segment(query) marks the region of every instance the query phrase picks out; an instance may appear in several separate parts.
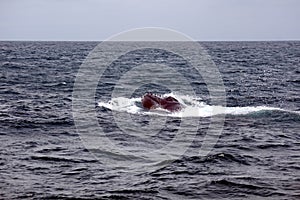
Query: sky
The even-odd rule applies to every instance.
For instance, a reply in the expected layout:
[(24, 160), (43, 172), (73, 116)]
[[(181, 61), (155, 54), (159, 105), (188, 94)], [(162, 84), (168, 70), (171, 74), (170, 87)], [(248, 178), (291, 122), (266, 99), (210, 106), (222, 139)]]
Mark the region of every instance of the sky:
[(146, 27), (159, 27), (171, 29), (181, 32), (189, 36), (195, 40), (204, 41), (224, 41), (245, 40), (249, 41), (258, 40), (300, 40), (300, 0), (0, 0), (0, 40), (67, 41), (99, 41), (107, 39), (111, 36), (130, 29)]

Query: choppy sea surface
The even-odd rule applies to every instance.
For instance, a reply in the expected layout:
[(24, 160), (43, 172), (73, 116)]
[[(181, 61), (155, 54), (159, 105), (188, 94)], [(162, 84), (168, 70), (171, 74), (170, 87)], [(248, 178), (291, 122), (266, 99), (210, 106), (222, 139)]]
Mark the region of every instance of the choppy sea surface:
[[(89, 53), (99, 43), (95, 42), (9, 42), (1, 41), (0, 47), (0, 199), (300, 199), (300, 45), (300, 41), (274, 42), (200, 42), (220, 72), (226, 94), (226, 106), (214, 105), (211, 99), (209, 90), (204, 80), (188, 69), (188, 64), (174, 55), (158, 49), (143, 49), (128, 53), (109, 66), (99, 78), (94, 99), (95, 120), (103, 132), (100, 136), (94, 133), (93, 138), (108, 138), (115, 148), (124, 149), (145, 155), (169, 145), (178, 134), (184, 134), (184, 139), (176, 141), (171, 152), (160, 152), (162, 164), (150, 162), (147, 157), (135, 157), (124, 152), (117, 152), (99, 148), (95, 149), (88, 146), (78, 132), (72, 107), (72, 94), (79, 69)], [(116, 97), (112, 95), (116, 82), (130, 66), (136, 66), (144, 63), (169, 64), (180, 71), (187, 79), (195, 92), (193, 96), (173, 92), (164, 86), (163, 78), (158, 79), (158, 84), (145, 84), (138, 88), (132, 88), (132, 96), (128, 97), (124, 96)], [(193, 114), (187, 115), (184, 110), (173, 114), (163, 111), (148, 111), (143, 109), (139, 101), (146, 91), (177, 98)], [(213, 148), (207, 155), (201, 156), (199, 152), (210, 127), (212, 117), (221, 115), (225, 118), (221, 134), (215, 139)], [(188, 125), (197, 127), (195, 134), (190, 134)], [(185, 117), (188, 121), (183, 129), (188, 131), (179, 132)], [(126, 123), (128, 116), (138, 127)], [(165, 159), (163, 153), (168, 153), (171, 159)], [(156, 167), (141, 168), (143, 164)], [(186, 151), (180, 151), (188, 143)], [(153, 119), (157, 120), (154, 125), (150, 123)], [(88, 131), (89, 127), (79, 127)], [(221, 108), (217, 113), (212, 110)]]

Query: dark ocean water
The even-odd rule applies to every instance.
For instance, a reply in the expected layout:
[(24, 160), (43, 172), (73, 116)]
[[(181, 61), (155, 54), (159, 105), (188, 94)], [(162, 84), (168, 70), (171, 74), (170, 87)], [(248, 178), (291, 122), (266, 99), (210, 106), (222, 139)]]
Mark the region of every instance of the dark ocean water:
[[(87, 54), (98, 44), (94, 42), (0, 42), (0, 166), (0, 199), (189, 199), (300, 199), (300, 54), (300, 42), (208, 42), (202, 43), (220, 71), (225, 86), (227, 109), (223, 130), (214, 147), (207, 156), (199, 156), (197, 152), (209, 127), (211, 116), (193, 116), (189, 118), (191, 124), (199, 124), (197, 133), (195, 137), (186, 136), (186, 140), (190, 141), (190, 146), (186, 153), (178, 155), (175, 151), (170, 154), (178, 156), (174, 161), (166, 160), (166, 164), (151, 170), (138, 171), (139, 161), (122, 157), (125, 165), (136, 161), (136, 168), (116, 167), (100, 159), (119, 160), (114, 153), (107, 152), (101, 157), (96, 157), (93, 151), (89, 151), (76, 130), (72, 109), (72, 93), (76, 75)], [(209, 92), (201, 77), (194, 76), (183, 61), (177, 59), (175, 55), (168, 55), (158, 50), (147, 49), (130, 53), (116, 61), (100, 78), (95, 97), (95, 107), (98, 123), (107, 135), (116, 145), (134, 147), (135, 152), (161, 148), (172, 140), (181, 121), (181, 117), (154, 115), (159, 119), (165, 116), (166, 124), (158, 134), (144, 133), (149, 136), (147, 141), (138, 136), (140, 130), (132, 128), (133, 135), (123, 133), (114, 121), (113, 112), (121, 113), (130, 113), (131, 118), (147, 128), (150, 114), (139, 109), (139, 98), (147, 91), (165, 94), (170, 92), (164, 86), (146, 85), (135, 90), (131, 98), (115, 100), (120, 104), (130, 102), (124, 106), (110, 107), (109, 100), (113, 100), (111, 96), (115, 81), (122, 75), (123, 69), (131, 65), (137, 65), (153, 59), (159, 63), (174, 63), (189, 80), (199, 100), (177, 94), (177, 98), (192, 102), (196, 101), (202, 103), (200, 107), (203, 112), (215, 105), (211, 105)]]

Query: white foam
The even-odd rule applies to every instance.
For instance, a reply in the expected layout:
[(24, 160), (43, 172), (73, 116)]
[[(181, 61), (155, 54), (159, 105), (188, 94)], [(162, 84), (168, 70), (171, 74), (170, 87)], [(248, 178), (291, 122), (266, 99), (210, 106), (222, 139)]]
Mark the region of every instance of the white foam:
[(211, 106), (206, 104), (198, 97), (193, 97), (180, 95), (176, 95), (172, 93), (168, 94), (164, 94), (163, 96), (171, 96), (177, 99), (184, 107), (181, 111), (172, 113), (168, 111), (161, 109), (157, 109), (149, 111), (142, 108), (137, 105), (141, 102), (141, 98), (130, 98), (120, 97), (111, 99), (109, 102), (100, 102), (97, 104), (101, 107), (105, 107), (113, 111), (126, 112), (133, 114), (158, 115), (164, 116), (179, 117), (209, 117), (215, 115), (225, 114), (234, 115), (246, 115), (253, 112), (257, 112), (265, 110), (275, 110), (284, 111), (283, 109), (263, 106), (251, 107), (233, 107)]
[(136, 103), (136, 102), (141, 101), (141, 98), (133, 98), (129, 99), (124, 97), (117, 97), (119, 98), (114, 98), (107, 102), (100, 102), (99, 101), (98, 106), (107, 108), (111, 110), (123, 112), (127, 112), (133, 114), (135, 114), (141, 112), (143, 109), (137, 106)]

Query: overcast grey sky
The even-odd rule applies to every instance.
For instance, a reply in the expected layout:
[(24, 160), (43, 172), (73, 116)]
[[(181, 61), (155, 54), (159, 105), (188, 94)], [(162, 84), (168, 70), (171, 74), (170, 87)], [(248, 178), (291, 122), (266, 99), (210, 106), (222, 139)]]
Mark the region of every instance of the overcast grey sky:
[(207, 40), (300, 40), (300, 0), (0, 0), (0, 40), (103, 40), (119, 32), (134, 28), (147, 27), (163, 27), (173, 29), (186, 34), (194, 39), (202, 41)]

